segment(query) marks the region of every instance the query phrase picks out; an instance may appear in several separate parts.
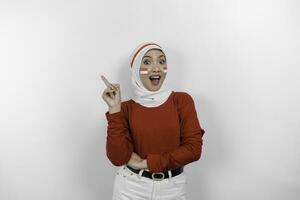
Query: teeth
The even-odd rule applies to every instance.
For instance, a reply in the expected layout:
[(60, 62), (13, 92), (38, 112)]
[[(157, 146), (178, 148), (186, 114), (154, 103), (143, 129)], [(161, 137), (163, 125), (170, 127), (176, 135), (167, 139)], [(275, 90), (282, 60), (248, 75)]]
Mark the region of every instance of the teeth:
[(158, 75), (154, 75), (150, 76), (150, 78), (160, 78), (160, 76)]

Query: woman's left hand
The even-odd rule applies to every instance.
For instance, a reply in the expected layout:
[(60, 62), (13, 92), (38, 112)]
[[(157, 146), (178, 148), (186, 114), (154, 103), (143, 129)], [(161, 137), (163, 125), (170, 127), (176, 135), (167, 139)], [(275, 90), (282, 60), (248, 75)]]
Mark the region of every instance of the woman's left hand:
[(139, 155), (134, 152), (133, 152), (130, 159), (127, 164), (128, 165), (133, 168), (136, 169), (145, 169), (149, 166), (147, 166), (147, 161), (146, 159), (142, 159)]

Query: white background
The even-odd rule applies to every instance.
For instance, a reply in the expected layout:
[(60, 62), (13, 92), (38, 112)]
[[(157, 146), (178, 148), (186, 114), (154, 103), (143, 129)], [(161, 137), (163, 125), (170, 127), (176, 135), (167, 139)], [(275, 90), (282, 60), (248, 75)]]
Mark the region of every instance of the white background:
[(0, 7), (0, 118), (0, 200), (95, 200), (111, 198), (113, 179), (116, 168), (108, 160), (105, 153), (106, 125), (105, 113), (108, 107), (100, 96), (106, 87), (100, 78), (101, 73), (112, 82), (121, 84), (122, 102), (130, 97), (130, 74), (128, 62), (132, 50), (141, 42), (153, 41), (162, 45), (167, 52), (168, 72), (166, 83), (175, 90), (188, 92), (193, 96), (202, 127), (206, 130), (202, 155), (199, 161), (187, 165), (185, 169), (188, 175), (188, 199), (219, 200), (295, 200), (300, 198), (300, 122), (300, 75), (300, 27), (299, 0), (254, 0), (250, 1), (234, 0), (211, 0), (199, 1), (159, 0), (61, 1), (6, 1), (0, 0)]

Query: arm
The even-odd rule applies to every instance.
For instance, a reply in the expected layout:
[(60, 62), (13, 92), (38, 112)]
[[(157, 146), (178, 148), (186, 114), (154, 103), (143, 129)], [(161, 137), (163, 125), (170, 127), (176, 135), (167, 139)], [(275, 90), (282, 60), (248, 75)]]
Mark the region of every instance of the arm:
[(128, 122), (126, 118), (124, 105), (122, 102), (121, 107), (121, 111), (112, 113), (106, 112), (105, 115), (108, 122), (107, 128), (106, 147), (106, 154), (112, 164), (116, 166), (120, 166), (127, 163), (130, 159), (131, 155), (133, 151), (133, 147), (132, 140), (129, 133), (129, 129)]
[(205, 130), (201, 128), (197, 115), (193, 99), (188, 93), (185, 93), (179, 103), (178, 101), (179, 111), (180, 125), (181, 141), (181, 145), (176, 149), (170, 152), (159, 154), (147, 154), (147, 166), (150, 172), (158, 172), (162, 171), (171, 170), (185, 165), (194, 161), (199, 160), (201, 155), (203, 142), (202, 137), (205, 132)]

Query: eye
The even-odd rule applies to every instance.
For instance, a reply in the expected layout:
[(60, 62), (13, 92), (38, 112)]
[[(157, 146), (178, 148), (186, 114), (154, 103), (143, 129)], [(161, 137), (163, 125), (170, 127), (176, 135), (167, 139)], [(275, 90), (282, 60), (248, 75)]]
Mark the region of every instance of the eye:
[(149, 60), (145, 60), (142, 62), (146, 65), (150, 64), (150, 61)]
[(160, 64), (164, 64), (165, 62), (166, 61), (162, 59), (160, 62)]

